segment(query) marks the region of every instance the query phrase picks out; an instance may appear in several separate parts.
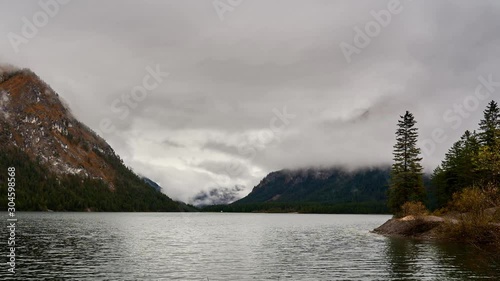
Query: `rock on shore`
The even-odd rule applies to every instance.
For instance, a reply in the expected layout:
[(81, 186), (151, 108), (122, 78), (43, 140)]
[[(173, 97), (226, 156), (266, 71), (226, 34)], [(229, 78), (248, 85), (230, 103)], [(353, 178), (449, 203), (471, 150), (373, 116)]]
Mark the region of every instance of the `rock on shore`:
[(381, 226), (372, 231), (375, 233), (390, 236), (394, 236), (414, 238), (419, 239), (437, 239), (436, 228), (444, 223), (445, 219), (435, 216), (425, 216), (421, 217), (407, 216), (407, 217), (396, 219), (391, 219)]

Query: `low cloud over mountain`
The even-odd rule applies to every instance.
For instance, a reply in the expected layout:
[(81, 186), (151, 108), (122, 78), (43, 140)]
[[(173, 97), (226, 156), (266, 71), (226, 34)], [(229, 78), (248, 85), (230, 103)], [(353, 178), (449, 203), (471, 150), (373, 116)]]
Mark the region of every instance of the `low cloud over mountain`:
[(214, 188), (208, 191), (202, 191), (193, 197), (191, 201), (193, 205), (198, 206), (219, 205), (223, 205), (231, 203), (241, 198), (241, 192), (245, 189), (239, 186), (235, 186), (231, 188)]

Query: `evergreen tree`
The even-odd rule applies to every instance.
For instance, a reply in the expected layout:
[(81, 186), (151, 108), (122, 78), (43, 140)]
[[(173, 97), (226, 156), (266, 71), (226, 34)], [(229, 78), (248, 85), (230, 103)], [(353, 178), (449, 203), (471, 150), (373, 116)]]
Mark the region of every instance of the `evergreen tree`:
[(394, 162), (391, 173), (391, 185), (389, 191), (389, 207), (394, 214), (397, 215), (401, 212), (401, 206), (408, 201), (424, 201), (426, 196), (424, 186), (420, 152), (420, 148), (417, 147), (418, 135), (418, 129), (415, 127), (416, 123), (413, 114), (407, 111), (405, 115), (401, 117), (398, 123), (398, 128), (396, 132), (397, 142), (394, 148)]
[(481, 132), (480, 137), (481, 147), (475, 162), (476, 166), (476, 171), (480, 176), (482, 180), (482, 184), (493, 183), (499, 183), (500, 171), (499, 173), (500, 159), (500, 109), (498, 105), (495, 101), (491, 101), (484, 112), (484, 117), (479, 124)]
[(461, 154), (458, 160), (458, 169), (459, 179), (461, 183), (462, 188), (471, 186), (475, 185), (478, 181), (478, 175), (474, 172), (477, 168), (476, 163), (474, 160), (478, 157), (481, 146), (480, 147), (480, 142), (475, 131), (471, 133), (470, 131), (466, 131), (461, 139), (463, 145)]
[(481, 144), (490, 147), (494, 146), (497, 138), (499, 137), (500, 125), (500, 109), (495, 101), (491, 101), (484, 112), (484, 119), (480, 121), (479, 125), (481, 130), (480, 137)]
[(446, 178), (446, 171), (440, 166), (438, 166), (434, 171), (432, 175), (431, 184), (432, 182), (432, 189), (437, 201), (437, 206), (439, 207), (443, 207), (448, 201), (448, 193), (446, 189), (447, 185)]
[(475, 161), (479, 155), (480, 147), (479, 141), (475, 132), (466, 131), (459, 141), (453, 144), (453, 145), (446, 154), (445, 158), (440, 167), (434, 171), (432, 182), (436, 190), (438, 203), (439, 207), (444, 207), (449, 200), (451, 200), (453, 193), (460, 191), (464, 188), (475, 185), (480, 179), (480, 177), (477, 173), (477, 161)]
[(492, 184), (496, 185), (500, 184), (500, 136), (500, 131), (497, 130), (496, 134), (498, 135), (494, 140), (494, 141), (491, 145), (483, 146), (480, 150), (477, 157), (475, 162), (476, 166), (475, 172), (481, 177), (481, 181), (482, 185)]

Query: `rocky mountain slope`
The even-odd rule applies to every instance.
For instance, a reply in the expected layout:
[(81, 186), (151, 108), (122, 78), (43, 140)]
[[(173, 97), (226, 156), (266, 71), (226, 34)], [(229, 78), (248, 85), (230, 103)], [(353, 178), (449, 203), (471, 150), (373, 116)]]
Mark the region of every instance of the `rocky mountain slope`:
[(49, 167), (52, 172), (59, 174), (74, 174), (103, 180), (113, 188), (113, 181), (115, 176), (103, 156), (117, 157), (112, 148), (101, 138), (73, 117), (67, 108), (63, 105), (54, 91), (29, 70), (22, 70), (9, 73), (0, 80), (0, 104), (1, 110), (0, 125), (9, 145), (14, 145), (40, 161), (40, 163)]
[[(74, 117), (52, 89), (30, 70), (12, 70), (0, 73), (0, 136), (2, 147), (0, 152), (2, 169), (7, 169), (6, 165), (18, 165), (18, 169), (25, 169), (24, 174), (18, 177), (31, 177), (33, 180), (21, 179), (27, 186), (17, 192), (21, 200), (20, 205), (27, 210), (57, 209), (64, 210), (78, 210), (153, 211), (179, 211), (179, 205), (166, 196), (152, 188), (122, 164), (122, 160), (106, 142)], [(74, 206), (66, 202), (53, 202), (45, 196), (59, 192), (58, 197), (66, 197), (75, 201)], [(87, 197), (90, 192), (104, 197), (98, 204)], [(103, 200), (111, 203), (107, 207)], [(100, 186), (100, 190), (95, 190), (95, 186)], [(1, 175), (0, 181), (5, 180)]]

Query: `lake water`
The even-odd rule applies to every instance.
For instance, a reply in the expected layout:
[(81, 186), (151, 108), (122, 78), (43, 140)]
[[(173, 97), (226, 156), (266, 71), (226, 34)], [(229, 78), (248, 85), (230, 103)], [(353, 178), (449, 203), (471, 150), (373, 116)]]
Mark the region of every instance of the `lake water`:
[[(363, 215), (243, 214), (174, 213), (18, 213), (19, 225), (17, 231), (18, 245), (17, 276), (9, 277), (6, 264), (1, 267), (0, 280), (230, 280), (399, 280), (500, 280), (500, 257), (492, 253), (460, 245), (444, 244), (387, 238), (368, 232), (387, 220), (390, 216)], [(7, 261), (7, 229), (3, 227), (1, 233), (3, 261)]]

